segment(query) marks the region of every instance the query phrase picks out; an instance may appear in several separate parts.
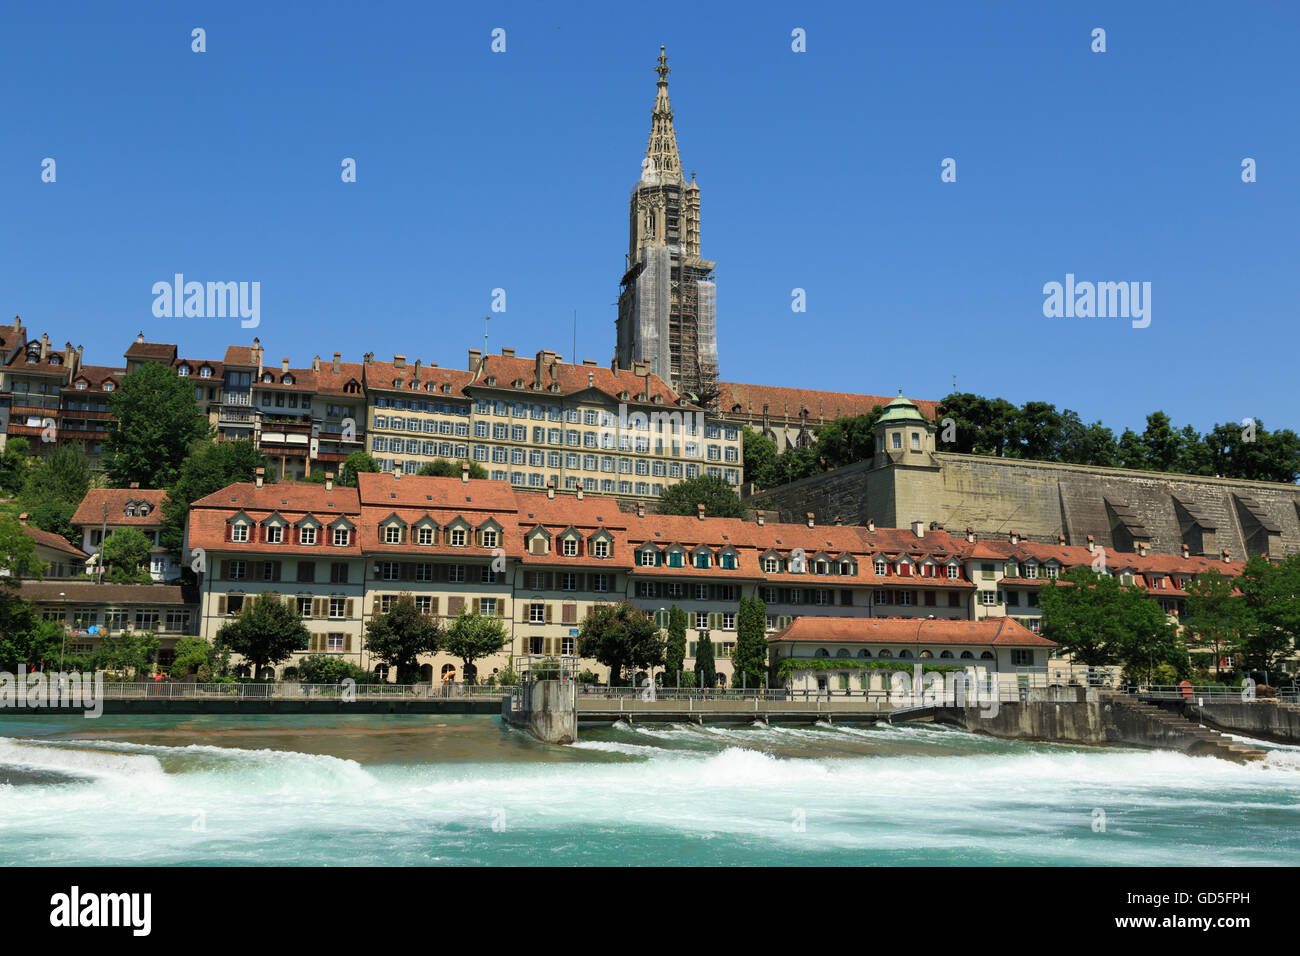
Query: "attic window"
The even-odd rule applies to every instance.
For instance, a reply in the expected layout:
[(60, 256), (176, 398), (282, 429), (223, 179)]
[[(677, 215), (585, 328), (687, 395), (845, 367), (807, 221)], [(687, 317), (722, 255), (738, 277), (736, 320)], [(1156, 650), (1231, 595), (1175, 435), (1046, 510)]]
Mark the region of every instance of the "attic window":
[(111, 382), (106, 382), (103, 387), (104, 392), (111, 392), (115, 390), (115, 384)]
[(489, 386), (494, 386), (496, 382), (495, 376), (489, 376), (485, 379), (485, 383)]
[(179, 377), (188, 377), (190, 373), (189, 367), (185, 366), (180, 366), (177, 371)]
[(269, 373), (265, 373), (262, 378), (263, 383), (269, 384), (273, 383), (273, 376)]
[(200, 369), (200, 377), (207, 378), (212, 376), (212, 370), (208, 367), (204, 367)]
[(86, 390), (88, 384), (83, 380), (78, 380), (75, 385), (76, 390)]
[(294, 385), (294, 379), (292, 375), (286, 375), (282, 377), (282, 383), (288, 385)]

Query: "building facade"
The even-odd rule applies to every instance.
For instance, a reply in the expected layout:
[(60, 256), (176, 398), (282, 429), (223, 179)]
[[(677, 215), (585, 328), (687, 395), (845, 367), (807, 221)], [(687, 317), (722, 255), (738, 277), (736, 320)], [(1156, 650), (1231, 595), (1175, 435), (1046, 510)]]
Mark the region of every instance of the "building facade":
[[(424, 477), (395, 473), (359, 474), (357, 488), (299, 483), (236, 484), (195, 503), (189, 515), (188, 546), (205, 554), (200, 632), (209, 639), (254, 596), (268, 590), (299, 608), (313, 637), (307, 652), (338, 654), (369, 670), (377, 664), (364, 646), (365, 625), (402, 594), (411, 594), (420, 609), (446, 624), (465, 609), (500, 618), (509, 638), (506, 648), (476, 665), (480, 679), (501, 670), (517, 655), (575, 655), (582, 622), (595, 606), (627, 600), (664, 628), (674, 605), (687, 614), (687, 669), (706, 636), (713, 646), (721, 679), (730, 682), (740, 598), (759, 597), (766, 605), (768, 634), (776, 636), (800, 620), (801, 634), (817, 634), (818, 623), (860, 619), (971, 622), (1010, 619), (1026, 632), (1038, 630), (1037, 592), (1067, 567), (1098, 565), (1096, 551), (1019, 540), (981, 541), (973, 532), (961, 538), (919, 522), (905, 529), (819, 524), (809, 515), (803, 523), (661, 515), (622, 511), (613, 497), (517, 490), (501, 481)], [(1212, 568), (1234, 576), (1242, 563), (1146, 553), (1110, 555), (1106, 570), (1145, 588), (1176, 619), (1189, 581)], [(457, 680), (464, 676), (462, 661), (440, 653), (421, 660), (426, 680)], [(995, 656), (995, 666), (1043, 666), (1038, 654), (1030, 665)], [(605, 667), (588, 659), (579, 665), (604, 675)]]

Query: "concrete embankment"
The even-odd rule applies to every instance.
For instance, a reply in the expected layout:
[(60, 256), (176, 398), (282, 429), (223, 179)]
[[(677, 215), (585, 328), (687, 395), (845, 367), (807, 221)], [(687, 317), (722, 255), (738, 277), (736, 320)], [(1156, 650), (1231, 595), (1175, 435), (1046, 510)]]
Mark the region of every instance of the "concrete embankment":
[(1202, 706), (1195, 701), (1165, 701), (1155, 702), (1163, 709), (1177, 713), (1188, 720), (1201, 723), (1218, 730), (1278, 743), (1300, 744), (1300, 706), (1271, 699), (1258, 699), (1247, 701), (1219, 701), (1207, 702)]
[(1262, 759), (1264, 751), (1234, 742), (1218, 732), (1130, 696), (1076, 687), (1030, 689), (1026, 702), (1003, 703), (996, 709), (942, 707), (936, 710), (934, 721), (959, 726), (971, 731), (1004, 738), (1095, 745), (1112, 745), (1174, 750), (1196, 756), (1212, 756), (1241, 763)]
[(547, 680), (524, 684), (520, 689), (522, 709), (514, 709), (511, 696), (503, 698), (500, 709), (502, 718), (507, 724), (527, 730), (543, 742), (557, 744), (572, 744), (577, 738), (576, 684), (568, 681)]

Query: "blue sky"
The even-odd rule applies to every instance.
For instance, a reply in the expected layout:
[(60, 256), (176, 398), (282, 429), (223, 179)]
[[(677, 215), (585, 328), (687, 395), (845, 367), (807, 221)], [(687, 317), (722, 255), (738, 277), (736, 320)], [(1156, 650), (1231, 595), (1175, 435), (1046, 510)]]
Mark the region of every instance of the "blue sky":
[[(573, 310), (578, 310), (577, 357), (608, 362), (628, 228), (628, 199), (647, 141), (659, 44), (667, 44), (681, 159), (702, 186), (703, 254), (717, 261), (720, 368), (725, 380), (938, 398), (952, 389), (1051, 402), (1121, 430), (1157, 408), (1199, 428), (1253, 414), (1270, 427), (1300, 427), (1292, 398), (1300, 180), (1296, 180), (1300, 5), (1289, 3), (698, 4), (657, 23), (648, 4), (225, 4), (8, 4), (0, 24), (0, 316), (21, 314), (30, 331), (85, 345), (87, 362), (114, 365), (137, 332), (205, 358), (260, 335), (269, 359), (398, 354), (463, 368), (466, 348), (480, 346), (494, 287), (507, 290), (507, 312), (492, 316), (489, 347), (573, 352)], [(151, 286), (179, 272), (199, 281), (260, 281), (261, 327), (246, 331), (236, 319), (155, 319)], [(1140, 330), (1123, 319), (1044, 318), (1042, 285), (1070, 273), (1080, 280), (1151, 282), (1151, 325)], [(191, 53), (191, 28), (207, 30), (207, 53)], [(357, 183), (340, 182), (342, 158), (356, 158)], [(957, 183), (940, 182), (940, 161), (957, 160)], [(1242, 158), (1257, 160), (1258, 182), (1241, 182)], [(792, 289), (806, 289), (807, 313), (791, 313)], [(40, 182), (43, 158), (57, 160), (57, 182)], [(494, 27), (506, 29), (506, 53), (490, 52)], [(1106, 29), (1106, 53), (1090, 51), (1093, 28)], [(807, 53), (791, 51), (793, 28), (807, 31)]]

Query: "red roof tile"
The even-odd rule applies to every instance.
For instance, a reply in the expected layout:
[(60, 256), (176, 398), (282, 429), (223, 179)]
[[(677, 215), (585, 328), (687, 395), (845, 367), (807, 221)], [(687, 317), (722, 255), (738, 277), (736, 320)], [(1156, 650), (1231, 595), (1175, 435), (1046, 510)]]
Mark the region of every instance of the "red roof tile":
[(992, 647), (1056, 647), (1056, 643), (1037, 635), (1011, 618), (988, 618), (977, 621), (950, 619), (893, 619), (797, 616), (786, 628), (768, 638), (769, 642), (822, 643), (868, 643), (954, 645), (974, 645)]

